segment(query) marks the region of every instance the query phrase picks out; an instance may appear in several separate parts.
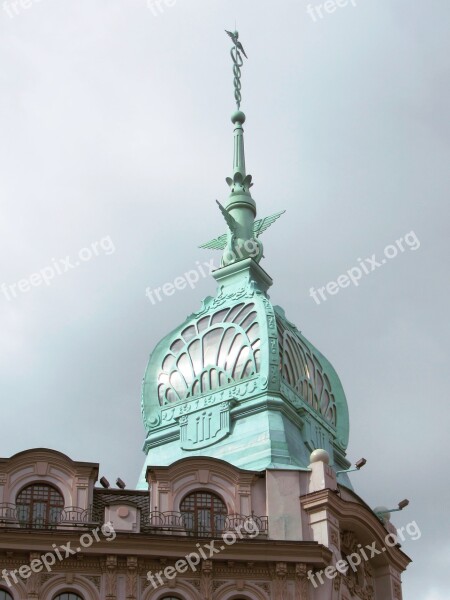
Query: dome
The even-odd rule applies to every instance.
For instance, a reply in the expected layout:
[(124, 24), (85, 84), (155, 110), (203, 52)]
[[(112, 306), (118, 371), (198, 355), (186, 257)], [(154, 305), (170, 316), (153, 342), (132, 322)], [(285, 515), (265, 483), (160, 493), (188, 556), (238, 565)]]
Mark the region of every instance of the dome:
[[(335, 370), (326, 358), (288, 321), (282, 308), (272, 305), (266, 294), (251, 277), (239, 287), (220, 287), (216, 297), (206, 297), (199, 311), (189, 316), (186, 321), (161, 340), (151, 355), (143, 381), (142, 404), (143, 419), (148, 432), (147, 451), (154, 445), (149, 440), (156, 435), (159, 445), (163, 435), (174, 436), (178, 427), (181, 449), (194, 450), (214, 445), (234, 432), (234, 421), (241, 415), (260, 412), (269, 404), (281, 411), (294, 423), (302, 438), (304, 452), (299, 452), (297, 443), (294, 464), (307, 466), (310, 453), (317, 448), (323, 448), (333, 455), (343, 456), (348, 442), (349, 422), (347, 404), (342, 386)], [(209, 438), (205, 429), (196, 443), (183, 438), (183, 422), (192, 413), (197, 414), (197, 426), (208, 427)], [(206, 415), (205, 409), (227, 403), (229, 412), (229, 425), (212, 436), (212, 430), (218, 429), (222, 417), (218, 416), (216, 425), (211, 411)], [(204, 419), (210, 419), (205, 426)]]

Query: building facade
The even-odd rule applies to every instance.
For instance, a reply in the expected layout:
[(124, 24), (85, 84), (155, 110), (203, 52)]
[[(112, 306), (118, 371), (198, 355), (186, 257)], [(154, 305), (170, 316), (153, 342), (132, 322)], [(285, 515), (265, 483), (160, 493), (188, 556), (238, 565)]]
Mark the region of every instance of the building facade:
[(221, 267), (213, 273), (218, 292), (204, 300), (200, 309), (158, 343), (151, 355), (143, 382), (142, 413), (146, 434), (144, 446), (146, 457), (140, 480), (135, 490), (96, 486), (99, 464), (75, 462), (58, 451), (34, 448), (0, 461), (0, 600), (401, 600), (401, 575), (409, 562), (386, 515), (376, 513), (354, 492), (347, 473), (351, 466), (346, 457), (349, 432), (348, 406), (339, 377), (329, 361), (304, 337), (279, 306), (273, 306), (267, 293), (273, 281), (260, 264), (263, 252), (260, 236), (282, 213), (256, 220), (256, 204), (251, 194), (252, 178), (246, 171), (243, 130), (245, 115), (240, 109), (240, 71), (243, 49), (235, 31), (232, 36), (237, 110), (233, 113), (234, 139), (233, 171), (227, 181), (231, 192), (224, 206), (219, 205), (227, 232), (203, 246), (223, 251)]

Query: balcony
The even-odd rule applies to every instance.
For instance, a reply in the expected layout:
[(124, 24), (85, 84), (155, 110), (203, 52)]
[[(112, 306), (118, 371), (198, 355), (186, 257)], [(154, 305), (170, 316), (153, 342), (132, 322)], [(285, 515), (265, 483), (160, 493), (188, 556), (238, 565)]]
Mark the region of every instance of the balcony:
[(29, 515), (23, 506), (19, 506), (11, 503), (0, 503), (0, 528), (43, 529), (41, 530), (56, 529), (61, 529), (83, 527), (89, 527), (97, 525), (103, 521), (99, 516), (94, 514), (91, 508), (83, 509), (79, 507), (66, 507), (63, 509), (52, 509), (45, 511), (45, 515)]
[[(141, 511), (140, 522), (140, 532), (158, 535), (174, 535), (201, 538), (219, 538), (225, 534), (234, 533), (238, 539), (249, 539), (262, 536), (267, 537), (268, 533), (268, 517), (264, 516), (232, 514), (228, 515), (217, 515), (214, 520), (196, 517), (191, 513), (184, 513), (171, 511), (165, 512), (154, 511), (149, 513)], [(10, 503), (0, 503), (0, 528), (16, 528), (36, 530), (58, 530), (82, 528), (92, 528), (101, 525), (105, 522), (104, 510), (95, 510), (91, 507), (87, 509), (72, 506), (61, 509), (52, 509), (46, 512), (45, 516), (39, 515), (29, 516), (23, 507)]]
[(221, 515), (216, 519), (215, 523), (211, 523), (211, 519), (195, 519), (191, 513), (184, 513), (171, 511), (165, 512), (154, 511), (145, 516), (141, 516), (141, 531), (148, 533), (213, 538), (219, 538), (225, 534), (230, 533), (236, 534), (238, 538), (246, 539), (258, 536), (268, 536), (268, 516), (257, 516), (253, 514), (248, 516), (239, 514)]

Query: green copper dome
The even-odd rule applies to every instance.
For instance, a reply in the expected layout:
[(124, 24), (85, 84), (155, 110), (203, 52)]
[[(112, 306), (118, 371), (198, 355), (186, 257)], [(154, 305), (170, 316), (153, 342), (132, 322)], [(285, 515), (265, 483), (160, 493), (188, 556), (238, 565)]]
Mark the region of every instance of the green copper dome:
[[(230, 294), (219, 293), (215, 298), (207, 297), (201, 310), (187, 318), (185, 322), (159, 342), (150, 358), (143, 382), (142, 409), (145, 426), (148, 432), (167, 427), (186, 412), (186, 402), (208, 406), (214, 402), (214, 396), (219, 396), (219, 401), (226, 398), (238, 400), (244, 394), (247, 401), (270, 392), (278, 395), (300, 415), (318, 423), (340, 449), (345, 450), (348, 443), (349, 421), (347, 403), (338, 375), (330, 363), (286, 318), (282, 308), (272, 306), (267, 296), (254, 284)], [(324, 447), (325, 440), (309, 435), (309, 452), (316, 447)], [(211, 436), (208, 445), (213, 444), (218, 440)]]
[[(151, 354), (144, 378), (142, 394), (142, 413), (147, 435), (144, 446), (147, 457), (141, 481), (148, 465), (169, 465), (184, 457), (192, 455), (212, 456), (248, 470), (281, 469), (308, 469), (312, 450), (323, 448), (330, 454), (330, 464), (343, 471), (350, 465), (345, 458), (349, 429), (348, 408), (343, 388), (332, 365), (286, 318), (283, 309), (272, 305), (267, 292), (273, 281), (260, 265), (263, 254), (260, 236), (283, 212), (256, 221), (256, 203), (251, 195), (252, 177), (246, 172), (244, 148), (244, 113), (239, 110), (232, 115), (234, 134), (233, 175), (226, 178), (231, 191), (224, 205), (217, 203), (227, 225), (227, 232), (201, 246), (205, 248), (223, 250), (222, 266), (212, 274), (218, 284), (217, 295), (205, 299), (200, 310), (192, 314), (178, 327), (162, 339)], [(234, 69), (237, 109), (240, 105), (240, 68)], [(236, 45), (232, 53), (234, 63), (243, 64)], [(347, 476), (343, 474), (339, 478), (349, 486)]]
[(330, 453), (332, 464), (341, 469), (346, 468), (345, 451), (348, 441), (349, 422), (347, 404), (342, 386), (334, 369), (328, 361), (286, 318), (282, 309), (272, 305), (266, 291), (271, 279), (253, 259), (247, 258), (217, 270), (213, 274), (219, 284), (217, 295), (205, 299), (201, 308), (161, 341), (151, 355), (143, 382), (142, 409), (147, 435), (144, 449), (148, 456), (146, 465), (167, 465), (187, 455), (206, 455), (222, 459), (241, 468), (260, 470), (268, 468), (303, 469), (308, 468), (310, 453), (317, 448), (324, 448)]

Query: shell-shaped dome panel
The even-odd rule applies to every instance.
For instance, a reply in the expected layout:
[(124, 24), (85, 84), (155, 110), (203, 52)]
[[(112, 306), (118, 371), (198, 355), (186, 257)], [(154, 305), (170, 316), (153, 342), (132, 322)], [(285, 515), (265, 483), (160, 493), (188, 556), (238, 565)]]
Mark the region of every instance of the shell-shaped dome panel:
[(280, 366), (281, 386), (287, 394), (293, 393), (300, 398), (329, 426), (336, 432), (337, 441), (343, 448), (347, 447), (349, 428), (348, 407), (343, 389), (337, 373), (329, 362), (286, 318), (283, 310), (279, 307), (275, 307), (277, 325)]
[(158, 398), (161, 406), (209, 392), (256, 375), (260, 369), (260, 331), (255, 304), (251, 302), (235, 305), (204, 316), (189, 324), (177, 335), (163, 359), (157, 379)]
[(279, 332), (280, 336), (279, 343), (281, 363), (281, 374), (286, 383), (292, 387), (301, 397), (331, 425), (336, 426), (336, 405), (330, 382), (319, 361), (312, 351), (296, 336), (287, 330), (283, 331), (279, 325)]

